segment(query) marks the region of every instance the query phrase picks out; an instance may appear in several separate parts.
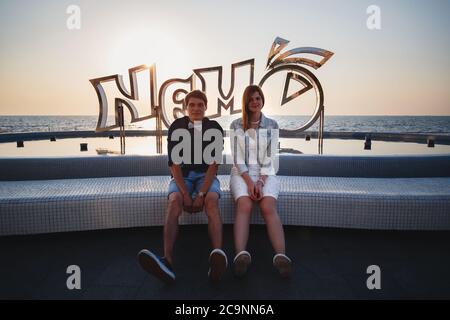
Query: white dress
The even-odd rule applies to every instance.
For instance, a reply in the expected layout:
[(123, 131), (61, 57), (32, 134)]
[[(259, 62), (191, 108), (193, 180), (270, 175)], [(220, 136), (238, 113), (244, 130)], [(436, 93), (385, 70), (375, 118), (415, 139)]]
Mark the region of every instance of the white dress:
[[(249, 196), (247, 185), (241, 175), (237, 166), (233, 166), (231, 171), (230, 186), (231, 191), (235, 201), (239, 198), (243, 196)], [(249, 160), (246, 165), (248, 169), (248, 173), (251, 179), (255, 182), (259, 179), (261, 171), (261, 166), (257, 163), (256, 159), (257, 149), (257, 143), (255, 139), (249, 138), (248, 140)], [(279, 190), (279, 183), (275, 175), (271, 174), (273, 175), (268, 175), (262, 190), (262, 197), (272, 197), (276, 199), (278, 198)]]

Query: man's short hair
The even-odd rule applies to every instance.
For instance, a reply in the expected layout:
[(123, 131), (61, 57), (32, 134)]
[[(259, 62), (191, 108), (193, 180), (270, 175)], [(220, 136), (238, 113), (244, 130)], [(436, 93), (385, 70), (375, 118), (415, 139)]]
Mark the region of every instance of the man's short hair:
[(207, 98), (205, 93), (200, 90), (194, 90), (190, 92), (185, 96), (184, 102), (185, 100), (185, 105), (188, 106), (189, 100), (191, 98), (197, 98), (203, 100), (203, 101), (206, 107), (207, 105)]

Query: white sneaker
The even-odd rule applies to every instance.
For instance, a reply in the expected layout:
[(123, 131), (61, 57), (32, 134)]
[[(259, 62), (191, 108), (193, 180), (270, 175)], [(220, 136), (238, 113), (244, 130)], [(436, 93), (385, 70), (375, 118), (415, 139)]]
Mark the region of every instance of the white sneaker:
[(235, 257), (233, 262), (234, 264), (234, 272), (236, 276), (241, 277), (245, 275), (251, 263), (251, 256), (249, 252), (245, 251), (240, 251)]
[(281, 277), (286, 278), (290, 276), (292, 271), (292, 262), (290, 258), (289, 258), (284, 254), (276, 254), (273, 259), (273, 264), (277, 269), (281, 276)]
[(212, 281), (216, 282), (220, 280), (228, 264), (227, 257), (223, 250), (219, 249), (214, 249), (211, 253), (209, 259), (210, 267), (208, 272), (208, 276)]

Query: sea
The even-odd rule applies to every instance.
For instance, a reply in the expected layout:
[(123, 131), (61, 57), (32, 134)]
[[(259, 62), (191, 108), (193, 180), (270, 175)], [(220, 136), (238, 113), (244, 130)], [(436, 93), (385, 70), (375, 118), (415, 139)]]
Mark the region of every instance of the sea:
[[(450, 135), (450, 116), (330, 116), (326, 115), (324, 131), (329, 132), (363, 132), (396, 133), (431, 133), (445, 135)], [(0, 116), (0, 133), (46, 132), (67, 131), (90, 131), (95, 130), (99, 116), (51, 116)], [(300, 124), (306, 123), (309, 117), (305, 116), (285, 116), (267, 115), (276, 120), (281, 128), (290, 129), (296, 128)], [(154, 120), (150, 119), (145, 122), (127, 123), (126, 130), (150, 130), (154, 129)], [(232, 120), (240, 115), (233, 116), (225, 116), (215, 119), (220, 123), (223, 128), (228, 129)], [(317, 130), (318, 125), (317, 123), (307, 130), (313, 131)], [(107, 123), (112, 123), (113, 118), (109, 118)]]

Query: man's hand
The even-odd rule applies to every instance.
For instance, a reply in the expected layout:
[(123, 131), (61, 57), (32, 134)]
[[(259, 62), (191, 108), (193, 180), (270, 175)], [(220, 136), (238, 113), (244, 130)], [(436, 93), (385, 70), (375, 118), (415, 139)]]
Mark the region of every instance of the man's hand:
[(193, 212), (192, 210), (193, 202), (191, 197), (188, 192), (184, 193), (183, 194), (183, 209), (187, 212), (191, 213)]
[(197, 195), (194, 200), (192, 206), (192, 213), (194, 213), (202, 211), (204, 206), (204, 197), (200, 196)]

